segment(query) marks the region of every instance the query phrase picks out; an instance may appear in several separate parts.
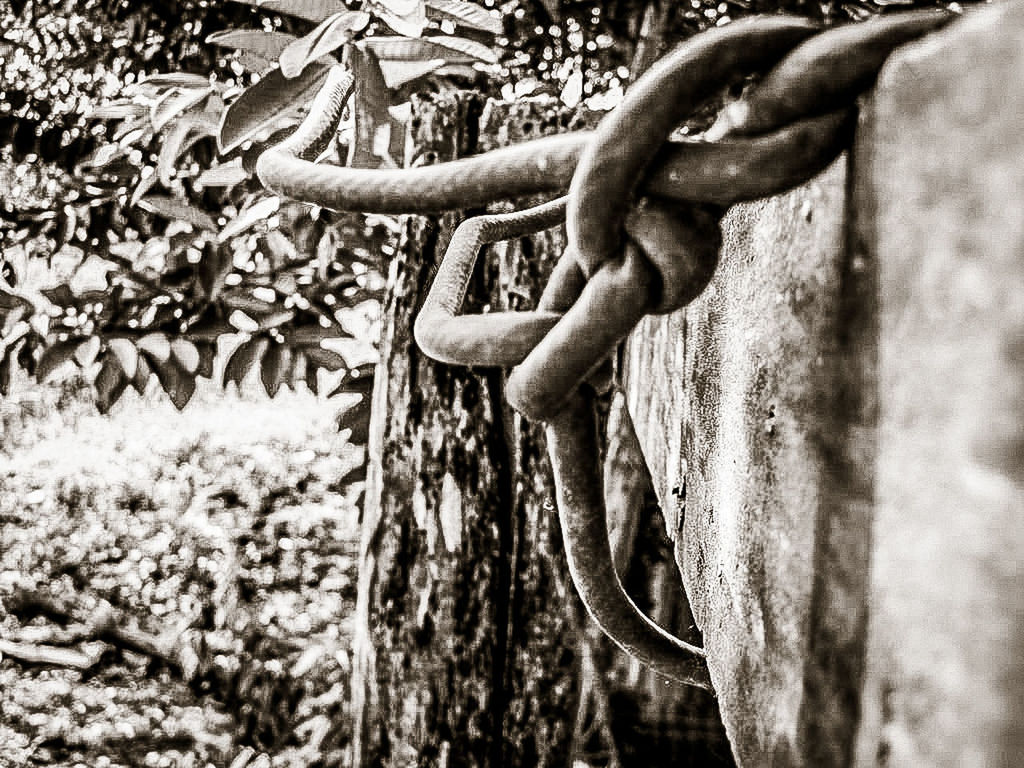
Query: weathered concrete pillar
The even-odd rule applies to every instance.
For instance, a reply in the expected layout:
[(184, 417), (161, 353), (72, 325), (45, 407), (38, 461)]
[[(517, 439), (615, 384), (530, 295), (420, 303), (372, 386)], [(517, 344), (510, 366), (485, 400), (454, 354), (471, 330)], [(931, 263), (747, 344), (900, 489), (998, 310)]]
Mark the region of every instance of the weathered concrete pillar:
[(727, 217), (721, 267), (707, 293), (683, 312), (646, 321), (631, 339), (627, 357), (627, 393), (698, 624), (704, 633), (712, 676), (735, 755), (742, 766), (1014, 765), (1024, 753), (1024, 311), (1024, 87), (1024, 2), (973, 11), (945, 31), (894, 55), (861, 122), (854, 151), (809, 184), (781, 197), (735, 208)]
[(858, 233), (877, 264), (881, 294), (878, 335), (880, 408), (873, 521), (866, 678), (857, 751), (858, 765), (925, 766), (959, 768), (1018, 766), (1024, 759), (1024, 131), (1024, 2), (1016, 1), (977, 11), (948, 30), (902, 51), (886, 65), (859, 140), (856, 204), (865, 210)]

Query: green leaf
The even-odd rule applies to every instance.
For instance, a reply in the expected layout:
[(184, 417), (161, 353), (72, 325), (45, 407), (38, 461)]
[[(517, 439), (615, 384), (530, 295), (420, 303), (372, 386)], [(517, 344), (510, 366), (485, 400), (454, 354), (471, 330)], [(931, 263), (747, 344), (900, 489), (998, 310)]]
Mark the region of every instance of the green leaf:
[(357, 393), (369, 398), (372, 393), (374, 376), (376, 366), (372, 363), (368, 363), (350, 371), (348, 375), (341, 382), (327, 397), (332, 397), (344, 393)]
[(146, 335), (139, 339), (137, 346), (139, 350), (147, 354), (154, 362), (159, 364), (167, 362), (171, 355), (171, 344), (166, 334), (155, 332)]
[(197, 229), (216, 232), (218, 228), (215, 222), (210, 215), (192, 206), (183, 198), (174, 197), (167, 195), (148, 195), (138, 201), (137, 206), (143, 210), (171, 220), (179, 220), (190, 224)]
[(196, 345), (190, 341), (180, 338), (175, 338), (170, 342), (172, 357), (187, 374), (196, 374), (199, 368), (201, 359), (199, 351)]
[(0, 396), (6, 396), (9, 394), (14, 362), (14, 355), (5, 354), (0, 356)]
[(196, 180), (196, 184), (205, 187), (223, 187), (234, 186), (247, 180), (252, 175), (243, 166), (241, 158), (236, 158), (230, 162), (214, 166), (203, 171)]
[(428, 24), (423, 0), (412, 0), (408, 3), (401, 0), (377, 0), (368, 5), (376, 16), (398, 34), (412, 38), (420, 36)]
[(141, 395), (145, 394), (149, 379), (152, 373), (152, 369), (145, 357), (139, 356), (138, 360), (136, 373), (132, 378), (131, 383), (134, 389)]
[(285, 334), (287, 339), (292, 345), (309, 346), (307, 345), (318, 346), (323, 339), (336, 338), (347, 334), (338, 326), (333, 324), (327, 327), (317, 324), (308, 324), (294, 327)]
[(170, 188), (178, 159), (199, 141), (208, 136), (216, 136), (219, 127), (215, 117), (205, 112), (186, 115), (177, 120), (168, 132), (161, 145), (157, 165), (160, 181), (165, 187)]
[(216, 243), (208, 242), (204, 247), (201, 260), (197, 267), (200, 286), (206, 296), (211, 300), (217, 298), (223, 289), (225, 279), (233, 270), (232, 255), (227, 248), (219, 247)]
[(218, 243), (222, 243), (246, 231), (258, 223), (266, 223), (269, 218), (278, 211), (280, 204), (280, 198), (275, 195), (265, 197), (243, 209), (236, 218), (229, 222), (218, 235), (217, 239)]
[(272, 344), (262, 359), (260, 375), (265, 391), (272, 398), (276, 395), (292, 368), (292, 352), (290, 348), (282, 344)]
[(305, 378), (306, 384), (311, 393), (315, 395), (319, 394), (318, 374), (317, 373), (318, 369), (317, 366), (311, 364), (307, 364), (305, 372)]
[(275, 120), (297, 108), (308, 104), (325, 79), (330, 68), (337, 63), (333, 58), (326, 57), (308, 65), (298, 77), (288, 79), (278, 70), (273, 70), (265, 74), (261, 80), (241, 93), (239, 97), (228, 106), (223, 115), (218, 134), (218, 143), (221, 154), (226, 154), (239, 147)]
[(240, 388), (243, 381), (253, 365), (261, 360), (269, 345), (269, 340), (264, 337), (254, 337), (244, 342), (233, 352), (224, 369), (223, 384), (225, 388), (229, 382), (234, 381)]
[(158, 132), (171, 121), (198, 104), (204, 100), (212, 90), (208, 82), (205, 87), (184, 89), (178, 88), (170, 89), (157, 100), (153, 105), (150, 112), (150, 119), (154, 130)]
[(122, 395), (128, 386), (129, 381), (119, 363), (118, 358), (114, 355), (108, 353), (93, 383), (96, 391), (96, 406), (101, 414), (106, 414)]
[(30, 313), (34, 311), (34, 306), (31, 301), (24, 297), (14, 293), (12, 293), (0, 288), (0, 310), (7, 312), (17, 309), (21, 309)]
[(74, 353), (74, 360), (83, 368), (89, 367), (96, 359), (101, 347), (101, 343), (98, 336), (91, 336), (79, 344)]
[(370, 396), (363, 396), (361, 400), (343, 411), (339, 415), (337, 422), (337, 428), (339, 432), (348, 429), (352, 430), (347, 440), (354, 444), (365, 444), (367, 441), (372, 412)]
[(441, 58), (448, 63), (471, 63), (475, 61), (495, 63), (499, 60), (496, 52), (488, 46), (469, 39), (451, 36), (436, 36), (415, 39), (402, 37), (378, 36), (362, 41), (361, 45), (374, 52), (380, 60), (425, 61)]
[(107, 104), (98, 106), (88, 111), (84, 118), (91, 120), (118, 120), (140, 118), (147, 115), (148, 109), (145, 105), (128, 99), (122, 99)]
[(159, 179), (159, 175), (152, 166), (147, 166), (148, 169), (153, 169), (153, 172), (142, 176), (129, 201), (129, 206), (136, 206), (140, 200), (154, 187)]
[(214, 366), (217, 350), (216, 344), (212, 342), (201, 342), (196, 345), (199, 355), (199, 364), (196, 371), (197, 376), (208, 378), (212, 378), (214, 371)]
[(426, 10), (429, 17), (444, 19), (448, 19), (459, 25), (490, 33), (496, 35), (502, 34), (503, 26), (500, 18), (493, 15), (481, 6), (462, 0), (426, 0)]
[(316, 346), (301, 349), (303, 353), (308, 358), (310, 365), (316, 368), (323, 368), (329, 371), (335, 371), (346, 367), (346, 361), (341, 355), (335, 352)]
[(192, 88), (210, 87), (210, 81), (208, 77), (191, 73), (179, 72), (173, 72), (171, 73), (161, 73), (150, 75), (140, 82), (140, 85)]
[(187, 333), (188, 337), (194, 341), (199, 342), (198, 346), (202, 349), (204, 343), (218, 341), (221, 336), (238, 333), (236, 329), (228, 323), (222, 320), (217, 319), (215, 320), (207, 320), (201, 321), (190, 327)]
[(112, 338), (107, 341), (108, 349), (116, 359), (125, 375), (130, 379), (134, 378), (138, 370), (139, 358), (138, 350), (130, 340), (123, 338)]
[(194, 394), (196, 386), (195, 376), (184, 370), (172, 357), (163, 362), (155, 365), (155, 372), (162, 387), (178, 410), (182, 410)]
[(360, 11), (342, 11), (327, 18), (308, 34), (294, 41), (280, 55), (279, 60), (281, 71), (287, 78), (293, 78), (299, 75), (308, 64), (330, 53), (352, 40), (355, 33), (365, 28), (370, 19), (370, 14)]
[(76, 338), (54, 344), (43, 351), (36, 368), (36, 380), (41, 383), (47, 381), (50, 376), (63, 365), (71, 361), (77, 348), (81, 344), (81, 340)]
[(411, 61), (381, 60), (380, 64), (383, 75), (388, 88), (395, 89), (446, 66), (446, 62), (441, 58), (425, 61)]
[(283, 51), (296, 40), (296, 36), (284, 32), (249, 29), (234, 29), (213, 33), (207, 37), (207, 43), (237, 49), (254, 55), (270, 64), (277, 61)]

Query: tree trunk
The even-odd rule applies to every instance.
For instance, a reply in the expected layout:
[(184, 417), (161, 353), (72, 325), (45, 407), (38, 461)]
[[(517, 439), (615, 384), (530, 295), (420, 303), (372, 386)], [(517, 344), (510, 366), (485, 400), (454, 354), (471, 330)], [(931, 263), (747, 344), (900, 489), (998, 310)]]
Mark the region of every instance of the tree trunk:
[[(564, 766), (580, 755), (604, 758), (596, 765), (728, 765), (728, 750), (713, 701), (699, 691), (665, 686), (606, 643), (585, 620), (565, 564), (542, 428), (515, 417), (503, 400), (504, 372), (451, 367), (425, 358), (411, 337), (414, 317), (459, 216), (408, 217), (390, 270), (368, 452), (370, 465), (363, 521), (352, 705), (354, 723), (353, 765)], [(440, 161), (594, 123), (591, 115), (569, 112), (553, 101), (486, 105), (473, 94), (449, 94), (414, 100), (407, 164)], [(466, 312), (533, 307), (564, 244), (563, 231), (557, 230), (486, 250), (478, 264), (463, 308)], [(653, 611), (672, 616), (672, 604), (655, 599)], [(631, 522), (625, 541), (638, 540)], [(671, 564), (670, 550), (664, 546), (662, 562)], [(650, 754), (655, 743), (665, 757)], [(698, 761), (709, 753), (721, 759)]]

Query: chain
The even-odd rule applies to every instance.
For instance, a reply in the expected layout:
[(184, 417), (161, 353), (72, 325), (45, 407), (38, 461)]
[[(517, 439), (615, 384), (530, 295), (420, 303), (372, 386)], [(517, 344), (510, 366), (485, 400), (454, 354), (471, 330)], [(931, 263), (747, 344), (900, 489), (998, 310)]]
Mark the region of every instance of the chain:
[[(257, 169), (262, 182), (276, 191), (333, 208), (381, 212), (422, 212), (478, 206), (499, 199), (568, 190), (568, 195), (522, 212), (469, 218), (457, 228), (414, 326), (415, 339), (427, 355), (450, 364), (512, 368), (505, 391), (509, 403), (526, 417), (544, 422), (567, 558), (574, 583), (591, 617), (615, 643), (671, 679), (711, 689), (704, 650), (686, 643), (651, 622), (627, 596), (616, 573), (609, 545), (592, 389), (586, 380), (605, 368), (610, 354), (646, 314), (672, 312), (698, 297), (714, 275), (721, 243), (720, 220), (729, 205), (782, 192), (811, 179), (849, 145), (855, 121), (855, 99), (871, 85), (891, 50), (948, 22), (951, 13), (917, 10), (823, 31), (804, 19), (782, 15), (747, 18), (694, 36), (652, 67), (596, 129), (537, 140), (472, 158), (409, 170), (367, 170), (314, 165), (300, 158), (336, 125), (352, 79), (342, 71), (332, 73), (295, 137), (261, 155)], [(565, 221), (569, 241), (534, 311), (460, 315), (460, 310), (477, 256), (484, 245), (557, 226)], [(738, 75), (767, 72), (741, 99), (728, 105), (700, 140), (667, 141), (676, 126)]]

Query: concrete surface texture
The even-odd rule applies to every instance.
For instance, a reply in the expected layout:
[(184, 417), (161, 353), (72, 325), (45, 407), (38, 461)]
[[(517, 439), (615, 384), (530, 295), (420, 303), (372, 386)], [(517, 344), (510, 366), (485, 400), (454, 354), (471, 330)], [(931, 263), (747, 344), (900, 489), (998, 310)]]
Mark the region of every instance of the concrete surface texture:
[(1017, 0), (973, 10), (946, 30), (893, 55), (863, 113), (854, 150), (815, 180), (783, 196), (733, 208), (723, 223), (725, 239), (720, 269), (708, 291), (693, 305), (669, 316), (647, 319), (632, 336), (627, 352), (626, 395), (652, 472), (697, 624), (702, 629), (725, 723), (739, 764), (746, 766), (1012, 766), (1024, 752), (1024, 520), (1024, 205), (1024, 140), (1019, 130), (1024, 104), (1024, 3)]
[(876, 258), (882, 297), (879, 319), (879, 375), (880, 407), (865, 684), (857, 756), (859, 765), (996, 766), (1018, 766), (1024, 758), (1024, 136), (1024, 3), (1017, 0), (976, 11), (948, 30), (900, 52), (885, 67), (861, 136), (857, 197), (874, 214), (861, 233)]

